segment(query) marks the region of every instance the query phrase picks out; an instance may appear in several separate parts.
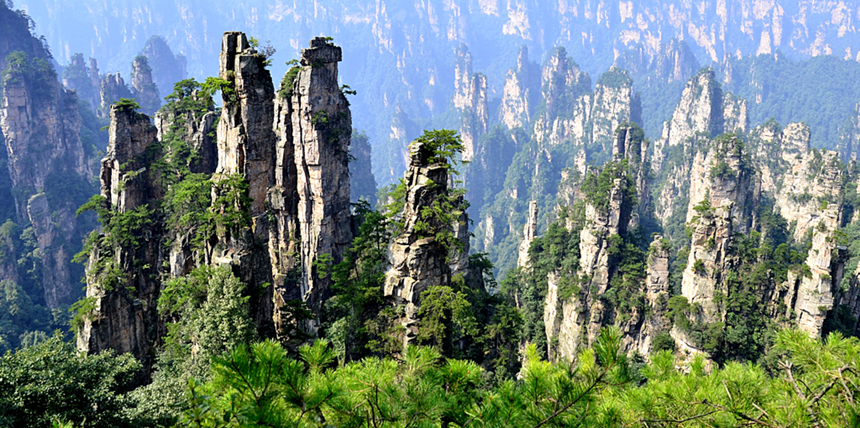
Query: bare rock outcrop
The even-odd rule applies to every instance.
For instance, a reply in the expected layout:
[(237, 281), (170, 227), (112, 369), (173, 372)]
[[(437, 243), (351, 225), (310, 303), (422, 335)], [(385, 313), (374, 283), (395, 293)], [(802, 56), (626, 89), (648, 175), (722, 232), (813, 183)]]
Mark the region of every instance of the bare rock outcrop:
[(523, 232), (524, 237), (518, 249), (518, 267), (526, 267), (529, 263), (529, 249), (532, 242), (536, 237), (537, 233), (538, 210), (537, 201), (530, 201), (529, 205), (528, 218), (526, 225)]
[(453, 100), (455, 108), (459, 109), (461, 116), (460, 132), (464, 147), (462, 157), (464, 161), (470, 161), (473, 157), (477, 150), (478, 139), (489, 131), (489, 119), (486, 76), (480, 73), (472, 73), (472, 56), (465, 45), (461, 45), (457, 52), (457, 59), (455, 67), (455, 92)]
[[(122, 98), (131, 98), (135, 97), (129, 89), (119, 72), (115, 74), (111, 74), (101, 77), (99, 85), (99, 104), (97, 110), (97, 114), (101, 117), (109, 117), (110, 113), (110, 107), (114, 102), (118, 101)], [(95, 64), (93, 61), (91, 64)]]
[(155, 113), (161, 105), (161, 99), (158, 88), (153, 80), (152, 71), (146, 56), (137, 56), (132, 63), (132, 83), (133, 95), (136, 101), (141, 105), (143, 112), (150, 115)]
[(509, 129), (514, 129), (520, 127), (525, 128), (529, 126), (540, 92), (540, 70), (537, 64), (531, 63), (528, 56), (528, 48), (524, 45), (519, 51), (516, 68), (507, 71), (500, 110), (500, 120)]
[(601, 145), (605, 151), (609, 150), (614, 139), (617, 128), (622, 124), (632, 122), (641, 123), (641, 104), (638, 96), (633, 90), (633, 82), (628, 73), (615, 67), (611, 67), (608, 71), (602, 74), (596, 83), (590, 117), (592, 122), (591, 129), (591, 138), (592, 143)]
[(18, 224), (32, 223), (35, 231), (43, 266), (42, 283), (45, 301), (49, 307), (54, 308), (73, 303), (77, 299), (78, 279), (71, 274), (70, 260), (84, 232), (75, 220), (75, 211), (79, 202), (62, 192), (53, 191), (58, 184), (89, 190), (92, 176), (80, 138), (81, 120), (74, 91), (63, 90), (51, 65), (36, 52), (32, 57), (20, 51), (7, 56), (8, 63), (1, 82), (3, 96), (0, 100), (0, 127), (8, 160), (8, 171), (15, 194), (15, 210)]
[(788, 285), (789, 290), (785, 302), (788, 310), (793, 310), (794, 318), (799, 328), (814, 337), (821, 337), (824, 323), (834, 308), (838, 307), (837, 298), (849, 293), (843, 293), (840, 287), (844, 273), (844, 268), (848, 258), (847, 248), (838, 245), (836, 241), (836, 230), (839, 224), (839, 207), (835, 205), (825, 210), (823, 217), (812, 233), (812, 245), (802, 271), (797, 275), (790, 275)]
[(687, 266), (683, 273), (681, 291), (691, 304), (701, 304), (703, 311), (703, 321), (713, 322), (722, 319), (722, 312), (715, 302), (715, 294), (719, 289), (725, 274), (730, 271), (733, 265), (733, 259), (730, 250), (734, 232), (732, 212), (735, 204), (729, 200), (723, 200), (720, 206), (713, 207), (708, 203), (698, 205), (697, 214), (690, 223), (693, 230)]
[[(87, 267), (87, 298), (91, 307), (77, 334), (77, 347), (90, 354), (111, 348), (119, 353), (131, 353), (142, 361), (145, 377), (150, 372), (154, 359), (153, 347), (160, 334), (156, 304), (161, 285), (156, 279), (162, 250), (158, 226), (150, 221), (134, 222), (141, 230), (128, 230), (118, 229), (101, 233), (97, 243), (92, 250)], [(158, 145), (157, 131), (147, 116), (136, 112), (130, 107), (112, 106), (110, 112), (111, 121), (108, 151), (102, 162), (101, 181), (101, 195), (104, 199), (102, 209), (108, 211), (110, 216), (140, 217), (146, 219), (151, 213), (150, 204), (162, 198), (163, 189), (159, 186), (156, 171), (151, 168), (150, 149)], [(132, 234), (146, 238), (136, 240), (122, 234)]]
[(296, 184), (299, 198), (297, 207), (301, 254), (302, 275), (300, 284), (302, 297), (312, 310), (319, 310), (322, 303), (329, 295), (330, 278), (318, 271), (318, 262), (324, 254), (330, 256), (331, 264), (342, 261), (343, 253), (353, 238), (350, 214), (350, 182), (348, 164), (349, 146), (352, 128), (349, 104), (338, 84), (338, 64), (342, 59), (341, 48), (333, 45), (320, 36), (310, 41), (310, 47), (302, 50), (301, 69), (296, 76), (293, 85), (291, 107), (292, 143), (295, 150), (296, 174)]
[(448, 163), (435, 157), (428, 146), (417, 141), (410, 144), (410, 164), (405, 177), (407, 188), (404, 209), (400, 220), (402, 224), (401, 231), (394, 239), (389, 248), (389, 262), (391, 267), (386, 274), (384, 286), (384, 296), (391, 296), (395, 304), (405, 306), (405, 316), (402, 324), (407, 328), (403, 343), (408, 343), (414, 336), (417, 310), (420, 304), (421, 293), (431, 286), (440, 286), (449, 285), (452, 277), (451, 269), (447, 262), (449, 250), (431, 234), (425, 235), (421, 229), (440, 230), (454, 225), (439, 224), (439, 218), (423, 218), (421, 210), (448, 193)]

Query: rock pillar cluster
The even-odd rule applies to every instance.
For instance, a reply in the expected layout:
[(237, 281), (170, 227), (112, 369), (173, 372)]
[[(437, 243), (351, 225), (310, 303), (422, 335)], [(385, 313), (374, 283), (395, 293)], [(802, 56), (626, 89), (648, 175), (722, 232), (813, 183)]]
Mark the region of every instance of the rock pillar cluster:
[[(152, 126), (148, 117), (126, 106), (112, 107), (109, 151), (102, 163), (102, 195), (108, 216), (139, 213), (142, 219), (129, 241), (109, 234), (101, 240), (114, 245), (97, 245), (89, 259), (87, 296), (93, 307), (79, 333), (78, 346), (87, 353), (109, 348), (131, 353), (143, 360), (146, 374), (151, 367), (152, 348), (166, 328), (156, 309), (156, 301), (165, 281), (186, 274), (198, 266), (227, 266), (247, 287), (252, 318), (261, 337), (285, 337), (300, 329), (313, 334), (319, 326), (322, 302), (328, 297), (331, 278), (323, 271), (340, 261), (353, 236), (348, 163), (351, 119), (348, 103), (338, 84), (337, 64), (341, 59), (341, 50), (323, 38), (312, 39), (310, 47), (302, 51), (301, 65), (290, 71), (276, 94), (263, 54), (256, 52), (242, 32), (224, 33), (220, 58), (223, 105), (220, 118), (212, 111), (182, 111), (176, 106), (160, 110)], [(212, 232), (192, 246), (195, 230), (179, 230), (165, 219), (172, 214), (160, 203), (168, 189), (162, 187), (164, 170), (187, 167), (187, 172), (212, 176), (211, 215), (228, 215), (216, 210), (239, 210), (243, 220)], [(317, 318), (300, 324), (290, 311), (290, 301), (303, 301)], [(180, 143), (194, 154), (178, 166), (174, 146)], [(182, 96), (193, 97), (194, 103), (212, 104), (193, 91)], [(219, 202), (238, 194), (228, 207)]]

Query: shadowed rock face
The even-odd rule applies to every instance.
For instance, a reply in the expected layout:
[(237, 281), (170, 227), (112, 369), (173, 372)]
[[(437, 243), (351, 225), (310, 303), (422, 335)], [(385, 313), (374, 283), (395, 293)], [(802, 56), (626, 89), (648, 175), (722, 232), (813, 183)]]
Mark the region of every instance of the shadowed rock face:
[[(87, 268), (87, 297), (94, 300), (94, 308), (77, 334), (77, 347), (90, 353), (96, 353), (111, 348), (119, 353), (131, 353), (143, 363), (143, 376), (148, 377), (154, 362), (154, 346), (164, 329), (155, 306), (162, 287), (156, 273), (162, 261), (162, 231), (156, 221), (135, 232), (141, 235), (137, 245), (98, 245), (92, 250)], [(153, 159), (147, 156), (158, 143), (156, 127), (152, 125), (148, 116), (135, 112), (130, 108), (112, 106), (110, 112), (111, 121), (108, 151), (101, 163), (101, 194), (106, 200), (106, 208), (119, 215), (153, 204), (164, 197), (156, 172), (151, 166)], [(123, 273), (122, 281), (108, 283), (96, 266), (102, 258), (108, 258), (111, 264)], [(116, 237), (107, 236), (106, 242), (118, 242)]]
[[(32, 224), (37, 239), (42, 261), (42, 281), (45, 302), (51, 309), (70, 304), (77, 300), (78, 280), (72, 273), (71, 256), (76, 252), (83, 232), (75, 220), (75, 211), (79, 202), (67, 193), (52, 191), (57, 188), (81, 189), (85, 193), (91, 190), (91, 174), (79, 136), (81, 120), (74, 91), (63, 90), (53, 69), (47, 61), (47, 54), (33, 45), (9, 55), (9, 43), (15, 39), (11, 37), (0, 44), (0, 67), (5, 68), (0, 87), (0, 130), (7, 161), (8, 172), (14, 192), (15, 221), (19, 224)], [(20, 31), (30, 37), (25, 21)], [(14, 32), (14, 23), (10, 22), (9, 32)]]
[(233, 83), (233, 94), (223, 94), (224, 107), (218, 126), (218, 167), (216, 171), (217, 175), (239, 174), (248, 182), (251, 201), (250, 213), (253, 218), (265, 213), (266, 192), (269, 186), (274, 183), (274, 159), (275, 137), (272, 127), (274, 120), (274, 89), (269, 71), (264, 66), (265, 58), (250, 47), (244, 34), (232, 32), (224, 34), (220, 58), (220, 70), (219, 77)]

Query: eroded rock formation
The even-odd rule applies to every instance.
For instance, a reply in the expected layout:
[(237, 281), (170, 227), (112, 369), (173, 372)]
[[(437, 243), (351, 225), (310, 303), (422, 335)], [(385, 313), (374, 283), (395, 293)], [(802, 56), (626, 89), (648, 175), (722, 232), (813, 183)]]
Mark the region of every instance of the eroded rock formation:
[(53, 69), (47, 61), (47, 55), (37, 42), (29, 52), (18, 51), (8, 54), (0, 50), (3, 59), (0, 65), (5, 68), (1, 83), (3, 96), (0, 100), (0, 128), (8, 161), (8, 173), (14, 193), (16, 220), (19, 224), (31, 223), (36, 233), (43, 270), (42, 284), (45, 302), (51, 309), (73, 303), (78, 297), (78, 279), (72, 275), (71, 257), (76, 252), (84, 232), (75, 220), (76, 205), (82, 203), (56, 187), (63, 186), (67, 189), (80, 189), (85, 193), (90, 192), (92, 175), (80, 139), (81, 120), (75, 93), (62, 88)]
[[(119, 353), (131, 353), (140, 360), (147, 375), (154, 361), (153, 347), (163, 331), (155, 305), (162, 287), (156, 278), (162, 255), (160, 228), (156, 222), (144, 220), (140, 224), (142, 229), (134, 231), (137, 236), (132, 238), (132, 232), (121, 228), (101, 232), (97, 245), (92, 249), (87, 268), (87, 298), (91, 307), (77, 333), (77, 347), (92, 354), (111, 348)], [(111, 216), (137, 214), (146, 219), (152, 212), (150, 205), (163, 197), (163, 190), (158, 183), (157, 172), (151, 168), (153, 148), (158, 145), (157, 130), (146, 115), (135, 112), (132, 108), (113, 106), (110, 111), (111, 123), (108, 151), (102, 162), (100, 193), (104, 200), (102, 209), (109, 211)]]
[(425, 220), (420, 211), (448, 193), (448, 163), (435, 157), (430, 148), (418, 142), (413, 142), (410, 146), (410, 164), (405, 177), (407, 188), (404, 209), (401, 216), (402, 230), (394, 239), (389, 249), (391, 269), (385, 274), (384, 295), (392, 297), (395, 305), (405, 305), (405, 316), (402, 324), (407, 328), (403, 343), (408, 343), (416, 333), (415, 324), (421, 293), (431, 286), (441, 286), (450, 285), (451, 277), (451, 269), (447, 262), (449, 250), (433, 236), (425, 236), (416, 226), (420, 223), (426, 223), (431, 231), (455, 226), (440, 224), (438, 218), (434, 217)]

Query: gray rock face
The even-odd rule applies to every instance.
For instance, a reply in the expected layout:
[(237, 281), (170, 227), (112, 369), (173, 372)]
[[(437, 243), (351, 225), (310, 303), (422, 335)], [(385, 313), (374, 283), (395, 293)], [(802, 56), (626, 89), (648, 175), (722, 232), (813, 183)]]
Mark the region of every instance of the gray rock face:
[(690, 222), (696, 214), (695, 206), (707, 198), (713, 207), (719, 207), (726, 201), (732, 201), (732, 210), (731, 214), (735, 231), (741, 233), (746, 233), (750, 225), (752, 210), (757, 203), (758, 198), (754, 186), (755, 180), (752, 164), (741, 139), (728, 137), (717, 139), (711, 143), (707, 152), (697, 151), (690, 172), (689, 204), (687, 209), (686, 222)]
[[(110, 243), (97, 245), (91, 252), (87, 269), (87, 298), (94, 299), (94, 307), (77, 335), (77, 345), (80, 350), (93, 354), (110, 348), (120, 353), (131, 353), (142, 362), (144, 377), (149, 375), (154, 359), (153, 347), (163, 329), (156, 308), (161, 286), (156, 274), (162, 257), (160, 228), (154, 223), (135, 233), (143, 237), (137, 246), (120, 244), (120, 238), (102, 235), (101, 241)], [(112, 106), (110, 112), (111, 121), (108, 151), (102, 162), (101, 181), (101, 195), (106, 198), (109, 209), (117, 214), (126, 213), (163, 199), (163, 191), (157, 178), (157, 172), (151, 169), (150, 148), (158, 144), (156, 127), (151, 124), (148, 116), (135, 112), (131, 109)], [(97, 265), (104, 257), (113, 269), (123, 272), (120, 279), (113, 280), (107, 279), (113, 274), (102, 272)]]
[[(101, 78), (99, 85), (99, 106), (96, 113), (101, 117), (109, 117), (111, 104), (123, 98), (133, 98), (134, 96), (127, 86), (124, 80), (118, 71), (115, 75), (109, 74)], [(91, 64), (95, 64), (93, 61)]]
[(132, 63), (132, 86), (135, 99), (141, 106), (144, 113), (153, 114), (157, 111), (161, 104), (161, 98), (157, 87), (153, 80), (152, 71), (145, 56), (137, 56)]
[[(634, 307), (632, 314), (619, 314), (616, 309), (606, 307), (600, 298), (609, 290), (612, 279), (618, 272), (618, 262), (610, 248), (612, 244), (611, 239), (626, 235), (628, 230), (638, 222), (632, 199), (624, 194), (629, 179), (635, 184), (640, 181), (644, 192), (648, 189), (644, 183), (647, 171), (642, 165), (648, 165), (647, 146), (641, 136), (634, 136), (632, 127), (620, 127), (613, 140), (614, 162), (620, 162), (626, 159), (628, 166), (626, 171), (619, 171), (608, 194), (608, 203), (601, 207), (586, 201), (585, 223), (580, 234), (580, 258), (579, 271), (575, 273), (579, 280), (580, 293), (575, 293), (564, 301), (558, 301), (558, 284), (562, 275), (572, 275), (574, 272), (558, 272), (551, 275), (544, 314), (545, 323), (556, 316), (560, 305), (561, 319), (547, 324), (548, 338), (558, 333), (558, 349), (553, 351), (555, 357), (569, 360), (575, 358), (578, 346), (592, 343), (601, 326), (610, 323), (618, 323), (624, 334), (624, 347), (628, 350), (650, 347), (650, 339), (646, 315)], [(668, 271), (668, 252), (665, 253), (666, 270)], [(662, 266), (655, 260), (655, 270)]]
[[(214, 111), (201, 112), (193, 111), (185, 111), (180, 113), (186, 116), (183, 123), (179, 124), (180, 129), (173, 130), (173, 126), (177, 124), (176, 115), (172, 112), (161, 110), (154, 116), (154, 123), (157, 129), (157, 139), (164, 142), (165, 134), (172, 132), (181, 133), (192, 151), (197, 154), (188, 165), (190, 172), (210, 174), (214, 173), (217, 167), (218, 157), (215, 122), (217, 118)], [(191, 95), (197, 98), (197, 93)]]
[(455, 108), (460, 111), (461, 117), (460, 134), (465, 148), (462, 154), (463, 161), (470, 161), (473, 157), (477, 150), (476, 146), (479, 138), (489, 130), (489, 121), (487, 91), (487, 77), (480, 73), (472, 74), (472, 57), (465, 45), (461, 45), (457, 52), (457, 61), (455, 65), (455, 92), (453, 100)]
[(540, 92), (540, 68), (529, 61), (528, 48), (524, 45), (519, 51), (516, 68), (507, 71), (500, 110), (500, 121), (505, 124), (508, 129), (513, 129), (519, 127), (525, 128), (529, 126)]
[(328, 296), (331, 279), (320, 274), (316, 262), (326, 253), (333, 264), (341, 261), (345, 250), (353, 238), (350, 216), (350, 193), (348, 161), (349, 146), (352, 129), (349, 105), (338, 84), (338, 63), (342, 58), (341, 49), (318, 36), (310, 42), (310, 47), (302, 50), (301, 69), (295, 79), (291, 102), (292, 139), (295, 152), (296, 174), (296, 186), (299, 197), (297, 207), (301, 254), (302, 275), (300, 285), (301, 296), (313, 310), (318, 310), (321, 304)]
[(713, 322), (721, 319), (722, 315), (720, 309), (714, 304), (714, 297), (725, 274), (731, 270), (734, 260), (729, 250), (733, 237), (733, 221), (732, 212), (734, 205), (731, 200), (724, 200), (721, 205), (710, 210), (699, 212), (697, 218), (692, 222), (693, 231), (689, 256), (682, 280), (682, 294), (692, 304), (701, 303), (704, 313), (704, 321)]
[[(338, 263), (352, 236), (349, 202), (348, 146), (351, 128), (349, 107), (337, 83), (337, 61), (341, 59), (340, 49), (320, 38), (312, 40), (310, 48), (303, 51), (302, 66), (289, 85), (289, 95), (276, 98), (271, 79), (264, 65), (265, 57), (251, 49), (243, 33), (230, 32), (224, 34), (221, 57), (221, 77), (231, 83), (223, 89), (224, 105), (217, 127), (217, 138), (213, 136), (214, 112), (161, 110), (152, 127), (147, 116), (113, 106), (109, 152), (102, 163), (102, 193), (111, 209), (120, 214), (164, 198), (157, 171), (150, 168), (155, 156), (169, 156), (173, 139), (179, 137), (197, 154), (187, 166), (192, 173), (212, 174), (212, 196), (216, 201), (239, 177), (248, 184), (250, 224), (220, 230), (198, 249), (190, 244), (195, 230), (169, 230), (159, 211), (150, 218), (151, 222), (140, 231), (140, 245), (95, 248), (88, 267), (88, 295), (96, 304), (79, 335), (78, 346), (87, 353), (108, 349), (132, 353), (144, 362), (144, 377), (148, 376), (152, 361), (152, 346), (164, 332), (164, 326), (155, 309), (162, 279), (186, 275), (195, 267), (205, 265), (228, 265), (249, 290), (260, 290), (264, 283), (273, 283), (272, 293), (250, 293), (251, 316), (261, 337), (287, 337), (297, 329), (314, 330), (318, 325), (298, 325), (285, 308), (289, 300), (304, 300), (317, 316), (327, 295), (330, 279), (320, 277), (317, 263), (325, 260), (323, 253), (331, 256), (328, 262)], [(105, 287), (98, 263), (108, 262), (122, 272), (122, 277)], [(165, 252), (164, 243), (172, 243)]]
[[(77, 95), (80, 99), (88, 102), (92, 108), (99, 108), (99, 80), (97, 64), (93, 58), (90, 58), (90, 66), (87, 65), (82, 54), (79, 53), (72, 56), (63, 73), (63, 86), (69, 89), (75, 90)], [(95, 76), (90, 74), (95, 71)]]
[(25, 57), (21, 63), (9, 66), (1, 83), (4, 96), (0, 100), (0, 129), (4, 137), (9, 173), (13, 187), (19, 191), (14, 201), (18, 224), (32, 223), (37, 237), (43, 265), (43, 286), (47, 305), (52, 308), (73, 303), (78, 286), (76, 278), (72, 278), (70, 260), (75, 251), (71, 245), (83, 235), (75, 220), (76, 203), (63, 194), (43, 193), (43, 189), (51, 189), (57, 180), (62, 180), (64, 185), (89, 185), (92, 175), (79, 138), (81, 120), (74, 92), (62, 90), (52, 69), (39, 65), (44, 59)]
[(299, 326), (290, 325), (290, 314), (282, 311), (288, 301), (299, 300), (303, 298), (300, 285), (300, 245), (298, 212), (299, 196), (297, 186), (297, 165), (295, 161), (296, 149), (293, 142), (292, 98), (278, 97), (275, 102), (275, 118), (274, 131), (276, 135), (275, 160), (275, 183), (268, 191), (268, 204), (271, 208), (274, 217), (269, 229), (268, 247), (271, 264), (274, 289), (274, 308), (273, 313), (276, 330), (279, 335)]
[(518, 258), (518, 267), (526, 267), (529, 263), (529, 249), (533, 240), (536, 238), (537, 234), (538, 208), (536, 201), (530, 201), (529, 205), (528, 218), (526, 225), (523, 232), (524, 237), (519, 247)]
[(671, 119), (664, 124), (663, 136), (655, 142), (655, 155), (652, 159), (652, 167), (655, 172), (660, 170), (669, 148), (680, 145), (690, 146), (690, 140), (695, 138), (697, 134), (705, 134), (715, 137), (724, 132), (746, 131), (748, 127), (748, 117), (746, 101), (731, 94), (724, 94), (711, 69), (703, 69), (688, 81), (678, 105), (674, 111)]
[[(654, 195), (654, 205), (655, 217), (665, 224), (679, 209), (687, 213), (686, 219), (690, 218), (691, 207), (700, 201), (704, 195), (708, 173), (705, 169), (711, 167), (711, 159), (705, 159), (711, 147), (712, 138), (726, 132), (746, 132), (748, 125), (746, 101), (729, 93), (723, 93), (711, 69), (704, 69), (689, 80), (673, 113), (672, 119), (664, 123), (662, 137), (655, 142), (654, 155), (651, 160), (652, 174), (659, 176), (662, 170), (665, 178), (659, 193)], [(750, 204), (737, 204), (735, 210), (751, 208)], [(699, 182), (693, 183), (694, 176)], [(674, 153), (673, 158), (669, 158), (670, 153)], [(742, 191), (738, 188), (732, 191)]]
[(435, 160), (429, 148), (418, 142), (413, 142), (410, 146), (410, 164), (406, 174), (407, 191), (402, 219), (403, 225), (401, 233), (394, 239), (389, 248), (389, 262), (391, 267), (386, 274), (384, 286), (384, 296), (390, 296), (395, 304), (404, 305), (406, 309), (403, 324), (406, 328), (404, 344), (409, 342), (415, 335), (415, 316), (420, 305), (421, 293), (431, 286), (442, 286), (451, 285), (452, 269), (447, 263), (448, 253), (444, 246), (432, 236), (424, 236), (416, 226), (417, 222), (426, 222), (432, 230), (456, 226), (455, 231), (460, 231), (460, 226), (439, 224), (437, 218), (423, 219), (421, 215), (421, 209), (432, 205), (434, 201), (448, 192), (448, 168), (446, 162)]
[[(249, 195), (252, 201), (250, 211), (251, 217), (259, 217), (264, 213), (267, 189), (274, 181), (274, 158), (275, 136), (272, 127), (274, 120), (274, 89), (269, 71), (264, 68), (263, 62), (265, 58), (250, 47), (244, 33), (228, 32), (223, 36), (219, 77), (233, 83), (233, 94), (223, 94), (224, 106), (218, 125), (218, 167), (215, 173), (219, 176), (239, 173), (249, 184)], [(261, 233), (261, 228), (255, 228), (255, 236)]]

